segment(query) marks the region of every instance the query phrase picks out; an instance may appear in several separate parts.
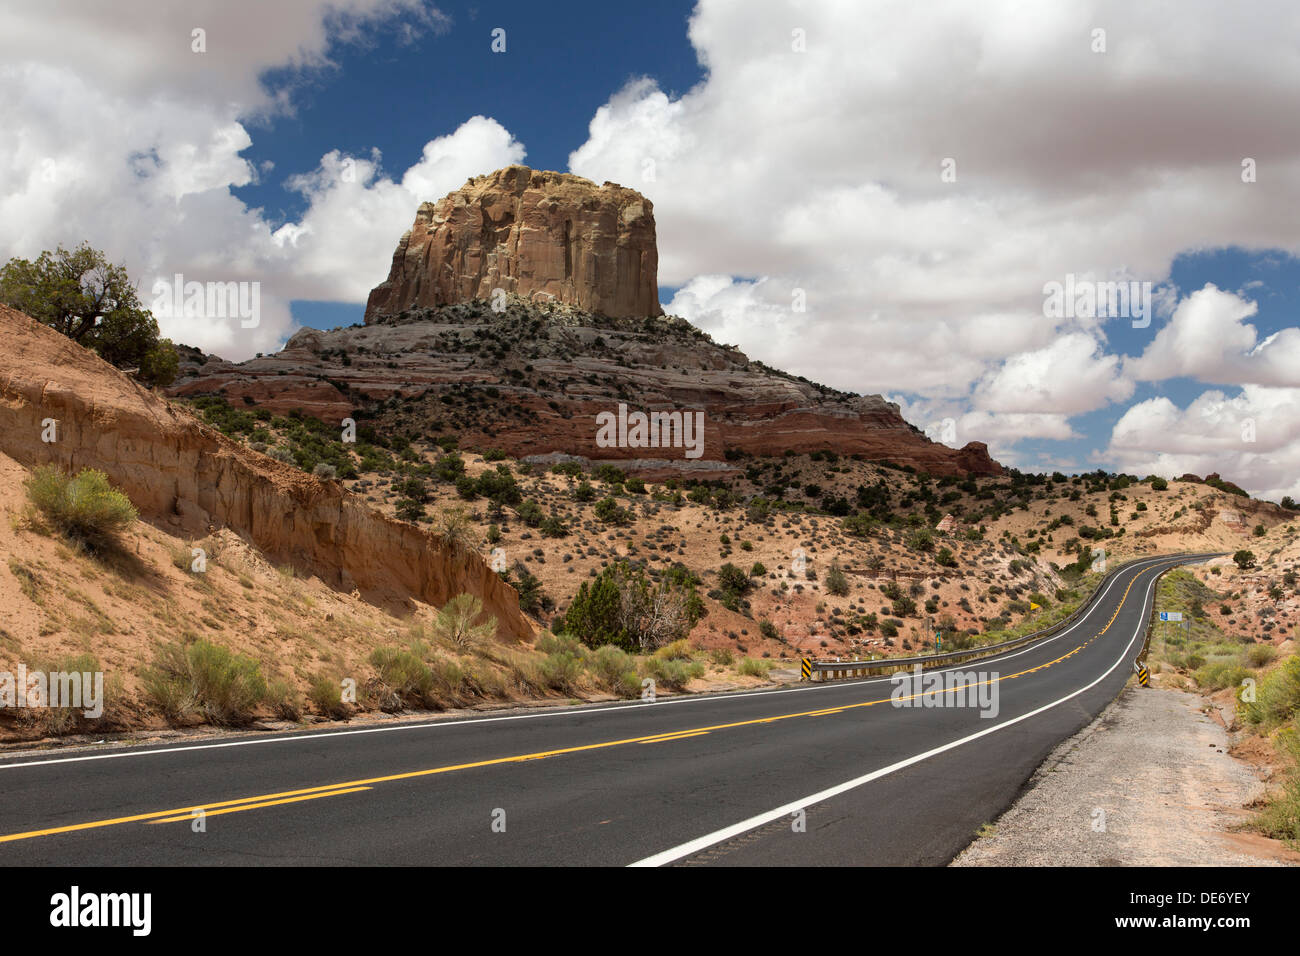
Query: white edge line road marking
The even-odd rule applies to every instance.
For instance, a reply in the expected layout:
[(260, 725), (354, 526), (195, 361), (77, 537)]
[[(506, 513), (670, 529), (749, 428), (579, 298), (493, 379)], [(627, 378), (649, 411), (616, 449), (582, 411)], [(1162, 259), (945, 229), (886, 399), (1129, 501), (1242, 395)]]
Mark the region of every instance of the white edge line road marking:
[(824, 790), (632, 863), (629, 867), (657, 867), (694, 854), (714, 845), (813, 805), (822, 802), (905, 768), (1038, 715), (1087, 691), (1105, 679), (1126, 660), (1138, 636), (1149, 623), (1150, 612), (1148, 606), (1159, 575), (1155, 575), (1147, 590), (1137, 628), (1122, 654), (1110, 668), (1091, 683), (1053, 702), (1017, 717)]
[[(54, 764), (148, 756), (268, 744), (280, 744), (304, 741), (318, 741), (359, 735), (423, 729), (432, 729), (520, 720), (625, 712), (645, 707), (662, 707), (668, 705), (733, 700), (759, 696), (772, 696), (888, 682), (890, 677), (876, 677), (855, 681), (846, 681), (793, 688), (671, 698), (653, 702), (624, 704), (611, 707), (556, 710), (537, 713), (447, 721), (406, 723), (401, 725), (351, 730), (334, 730), (213, 743), (168, 747), (149, 747), (145, 749), (52, 758), (41, 760), (23, 760), (18, 756), (0, 760), (0, 771)], [(1083, 623), (1086, 616), (1060, 633), (1036, 642), (1021, 650), (989, 656), (981, 661), (1007, 660), (1038, 649), (1069, 634)], [(1150, 569), (1138, 565), (1173, 559), (1173, 555), (1135, 561), (1131, 568), (1141, 572)], [(1120, 578), (1118, 574), (1095, 599), (1099, 602)], [(957, 663), (950, 668), (937, 668), (932, 673), (939, 673), (965, 666)]]

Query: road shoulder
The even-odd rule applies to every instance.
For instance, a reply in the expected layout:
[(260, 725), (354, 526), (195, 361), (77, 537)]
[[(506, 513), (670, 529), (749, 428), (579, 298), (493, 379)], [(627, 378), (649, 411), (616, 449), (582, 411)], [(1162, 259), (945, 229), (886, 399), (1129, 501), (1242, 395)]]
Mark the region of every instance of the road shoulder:
[(1179, 691), (1129, 685), (1090, 726), (1060, 745), (1038, 769), (1017, 802), (950, 864), (956, 866), (1132, 866), (1187, 865), (1250, 866), (1297, 865), (1300, 856), (1276, 841), (1238, 830), (1250, 815), (1245, 808), (1264, 794), (1264, 785), (1254, 768), (1229, 755), (1229, 738), (1223, 727), (1205, 714), (1201, 697)]

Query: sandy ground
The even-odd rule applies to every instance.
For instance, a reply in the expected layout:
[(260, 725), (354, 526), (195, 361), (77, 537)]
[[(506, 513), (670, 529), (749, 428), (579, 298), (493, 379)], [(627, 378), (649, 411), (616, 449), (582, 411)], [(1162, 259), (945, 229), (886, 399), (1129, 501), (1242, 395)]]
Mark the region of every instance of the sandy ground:
[(1132, 684), (1088, 727), (1056, 749), (1031, 780), (1024, 795), (995, 823), (994, 832), (976, 839), (951, 865), (960, 866), (1163, 866), (1168, 865), (1271, 866), (1300, 864), (1300, 856), (1279, 843), (1248, 832), (1233, 832), (1249, 817), (1244, 807), (1261, 796), (1265, 788), (1252, 767), (1228, 755), (1229, 741), (1225, 730), (1201, 711), (1202, 698), (1175, 690), (1141, 689)]

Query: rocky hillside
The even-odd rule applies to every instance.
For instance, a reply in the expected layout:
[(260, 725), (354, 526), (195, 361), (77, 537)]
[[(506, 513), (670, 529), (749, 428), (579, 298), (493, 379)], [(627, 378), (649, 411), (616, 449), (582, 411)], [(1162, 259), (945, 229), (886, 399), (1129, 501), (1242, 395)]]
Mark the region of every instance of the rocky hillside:
[[(902, 418), (897, 407), (879, 397), (838, 392), (751, 361), (737, 349), (718, 345), (682, 319), (667, 316), (638, 319), (603, 319), (570, 307), (534, 306), (513, 298), (499, 315), (480, 302), (409, 312), (376, 324), (326, 331), (301, 329), (280, 353), (236, 364), (212, 358), (184, 365), (173, 396), (214, 395), (283, 415), (295, 409), (334, 424), (349, 416), (414, 436), (453, 430), (467, 447), (498, 448), (515, 458), (558, 453), (611, 462), (644, 476), (734, 477), (737, 454), (770, 455), (828, 450), (906, 465), (936, 474), (997, 474), (1001, 470), (978, 441), (957, 450), (932, 442)], [(600, 447), (597, 415), (617, 412), (621, 403), (630, 411), (703, 411), (703, 440), (699, 458), (687, 457), (685, 447)]]

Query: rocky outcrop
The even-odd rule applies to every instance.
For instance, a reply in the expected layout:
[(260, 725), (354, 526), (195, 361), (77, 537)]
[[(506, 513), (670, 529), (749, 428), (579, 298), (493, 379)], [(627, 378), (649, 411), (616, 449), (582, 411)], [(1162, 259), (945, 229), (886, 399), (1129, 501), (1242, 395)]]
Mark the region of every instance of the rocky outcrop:
[[(885, 461), (939, 475), (998, 475), (1002, 470), (978, 441), (956, 450), (928, 440), (882, 397), (839, 392), (752, 361), (735, 347), (719, 345), (683, 319), (664, 315), (657, 299), (657, 252), (652, 204), (633, 190), (568, 175), (513, 166), (472, 180), (445, 199), (421, 205), (413, 228), (401, 238), (388, 279), (371, 292), (363, 325), (331, 330), (301, 329), (279, 353), (236, 364), (186, 351), (173, 396), (213, 394), (283, 414), (295, 410), (334, 424), (346, 417), (378, 419), (377, 425), (410, 433), (454, 433), (465, 447), (496, 448), (516, 458), (557, 453), (616, 463), (645, 477), (728, 478), (738, 473), (737, 458), (827, 451)], [(598, 422), (625, 407), (634, 413), (703, 416), (693, 450), (603, 439)]]
[[(839, 392), (752, 361), (736, 348), (717, 344), (681, 318), (666, 316), (633, 320), (600, 320), (580, 310), (564, 307), (540, 307), (514, 300), (500, 316), (480, 303), (417, 311), (378, 324), (331, 330), (301, 329), (281, 353), (238, 364), (216, 361), (189, 365), (172, 391), (179, 396), (218, 394), (238, 406), (252, 404), (282, 415), (295, 409), (333, 424), (350, 415), (379, 417), (385, 427), (456, 433), (463, 447), (498, 448), (514, 458), (562, 452), (597, 462), (609, 461), (652, 480), (670, 476), (716, 480), (738, 473), (737, 455), (771, 456), (828, 451), (894, 463), (938, 475), (996, 475), (1002, 470), (979, 441), (956, 450), (932, 441), (902, 418), (898, 406), (878, 396)], [(703, 413), (702, 453), (693, 459), (680, 448), (602, 445), (598, 440), (598, 416), (617, 413), (621, 404), (631, 410)]]
[(366, 311), (366, 323), (410, 309), (492, 299), (497, 288), (530, 301), (569, 304), (597, 314), (619, 317), (661, 315), (657, 291), (657, 248), (652, 204), (637, 192), (608, 182), (601, 186), (572, 174), (536, 171), (517, 164), (468, 181), (462, 188), (436, 202), (422, 203), (410, 231), (400, 238), (388, 279), (371, 292)]
[(224, 527), (233, 530), (277, 564), (286, 563), (341, 590), (359, 590), (365, 599), (391, 604), (414, 599), (437, 607), (462, 592), (476, 593), (498, 621), (500, 638), (531, 640), (531, 628), (519, 609), (517, 595), (476, 552), (454, 547), (422, 529), (378, 514), (334, 483), (320, 481), (298, 469), (250, 451), (176, 409), (71, 340), (13, 310), (0, 305), (0, 450), (28, 467), (52, 463), (71, 469), (98, 467), (127, 493), (144, 518), (173, 534), (201, 538)]

